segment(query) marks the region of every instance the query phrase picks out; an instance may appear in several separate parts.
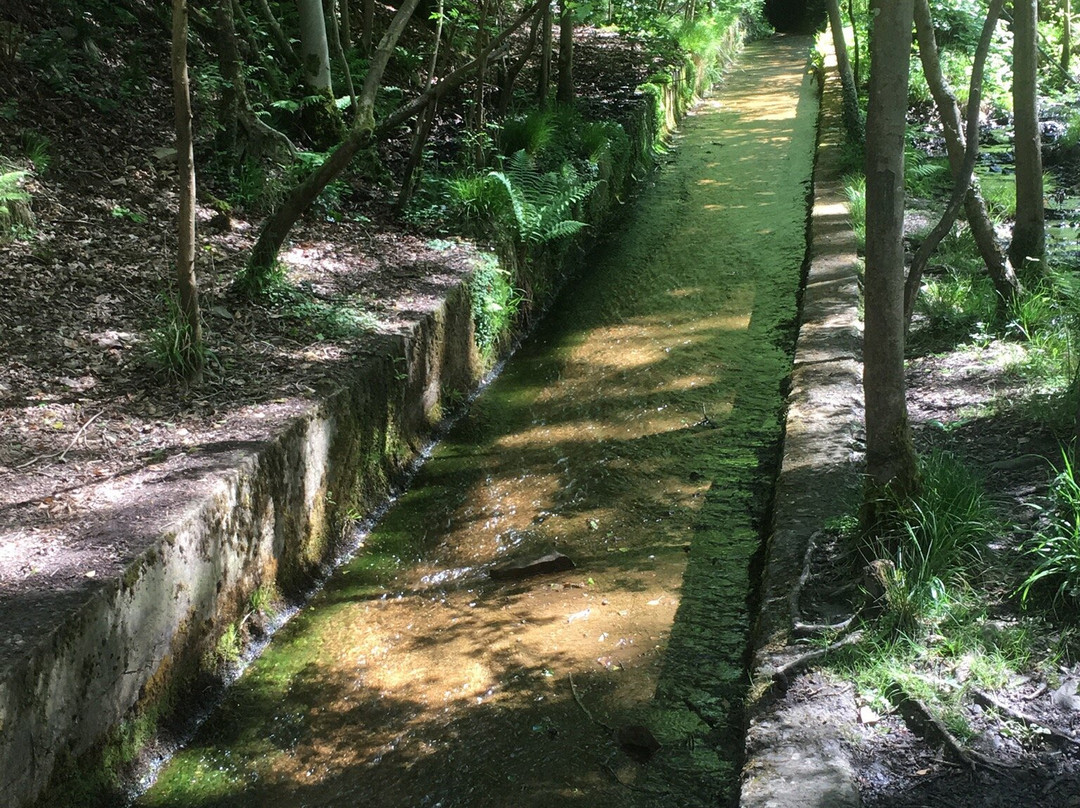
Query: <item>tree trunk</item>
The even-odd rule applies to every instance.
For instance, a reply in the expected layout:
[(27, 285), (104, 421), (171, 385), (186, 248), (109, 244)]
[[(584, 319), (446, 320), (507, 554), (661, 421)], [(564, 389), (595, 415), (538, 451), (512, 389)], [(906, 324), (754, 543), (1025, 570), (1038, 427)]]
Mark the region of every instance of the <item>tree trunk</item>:
[[(433, 102), (425, 110), (415, 131), (410, 151), (410, 156), (404, 172), (400, 191), (395, 207), (400, 212), (405, 208), (411, 198), (415, 185), (415, 174), (422, 164), (424, 148), (434, 122), (438, 104)], [(425, 89), (431, 89), (437, 75), (444, 18), (444, 0), (439, 1), (432, 53)]]
[(1060, 67), (1065, 74), (1069, 74), (1071, 59), (1071, 0), (1063, 0), (1062, 7), (1062, 31)]
[(299, 19), (301, 50), (301, 58), (304, 80), (308, 87), (316, 94), (333, 95), (330, 72), (329, 46), (325, 21), (321, 0), (297, 0)]
[(352, 0), (342, 0), (340, 11), (340, 40), (346, 50), (353, 48), (353, 38), (351, 22), (351, 11), (350, 6)]
[[(401, 125), (449, 92), (461, 86), (478, 67), (479, 56), (458, 69), (387, 117), (376, 130), (373, 111), (375, 97), (388, 59), (419, 0), (405, 0), (383, 38), (373, 59), (358, 99), (360, 114), (344, 140), (334, 149), (326, 161), (293, 189), (281, 204), (267, 219), (260, 231), (241, 284), (257, 292), (275, 262), (281, 246), (295, 222), (329, 183), (344, 169), (359, 150), (379, 136)], [(510, 36), (530, 19), (544, 0), (530, 6), (505, 30), (489, 43), (485, 56), (500, 48)]]
[(575, 90), (573, 74), (573, 58), (574, 8), (569, 0), (561, 0), (560, 9), (559, 68), (557, 91), (556, 99), (559, 104), (568, 106), (574, 104)]
[(187, 45), (188, 11), (187, 0), (173, 0), (172, 48), (171, 55), (179, 182), (178, 245), (176, 268), (180, 309), (186, 326), (181, 349), (188, 381), (194, 384), (201, 382), (203, 367), (203, 340), (198, 290), (195, 269), (195, 176), (192, 133), (192, 116), (187, 61)]
[(540, 106), (544, 106), (547, 100), (551, 81), (551, 71), (553, 47), (553, 12), (550, 0), (543, 9), (541, 55), (537, 91), (537, 101)]
[(240, 105), (238, 79), (242, 81), (242, 70), (239, 52), (237, 48), (232, 0), (217, 0), (214, 10), (219, 68), (222, 79), (221, 95), (218, 111), (218, 121), (219, 127), (215, 145), (219, 151), (234, 157), (238, 152), (240, 121)]
[[(473, 131), (475, 139), (474, 166), (478, 169), (483, 169), (486, 164), (486, 150), (485, 146), (486, 124), (486, 90), (488, 61), (486, 55), (480, 57), (480, 63), (478, 67), (473, 112)], [(480, 17), (475, 40), (474, 53), (484, 54), (487, 42), (489, 38), (487, 30), (490, 0), (481, 0)]]
[(373, 35), (374, 21), (374, 10), (375, 0), (363, 0), (362, 11), (362, 48), (365, 56), (371, 56), (374, 41)]
[(857, 23), (853, 0), (847, 0), (847, 9), (849, 21), (852, 27), (853, 39), (853, 79), (857, 92), (861, 81), (859, 28)]
[(1015, 151), (1016, 217), (1009, 254), (1013, 265), (1025, 280), (1040, 276), (1045, 249), (1045, 231), (1041, 145), (1038, 117), (1037, 61), (1038, 57), (1037, 38), (1038, 0), (1014, 0), (1013, 31), (1013, 98), (1015, 122), (1014, 147)]
[(300, 60), (292, 46), (290, 41), (284, 33), (267, 0), (258, 0), (257, 5), (262, 17), (268, 28), (275, 47), (281, 53), (282, 57), (291, 68), (300, 68)]
[(544, 15), (541, 13), (534, 16), (527, 42), (522, 52), (516, 61), (509, 65), (503, 78), (498, 105), (498, 113), (503, 116), (512, 104), (514, 87), (517, 79), (524, 67), (535, 52), (539, 31)]
[[(977, 152), (978, 116), (978, 103), (981, 96), (982, 74), (989, 47), (989, 41), (1003, 5), (1003, 0), (991, 0), (986, 22), (975, 58), (970, 85), (968, 114), (968, 134), (965, 135), (957, 101), (943, 76), (928, 0), (915, 0), (915, 22), (923, 71), (941, 119), (953, 180), (959, 182), (964, 172), (968, 148), (974, 146)], [(1014, 271), (1006, 256), (997, 244), (993, 225), (980, 192), (977, 180), (969, 170), (964, 181), (971, 184), (962, 202), (974, 239), (993, 283), (1003, 310), (1018, 294), (1020, 287)], [(918, 255), (908, 276), (905, 307), (906, 319), (910, 321), (921, 278)]]
[[(347, 90), (351, 101), (351, 109), (355, 115), (357, 108), (357, 100), (351, 71), (342, 41), (343, 37), (342, 31), (338, 24), (338, 15), (337, 0), (328, 0), (328, 16), (331, 22), (330, 38), (334, 49), (335, 55), (341, 66), (342, 72), (345, 78)], [(346, 8), (349, 0), (342, 0), (342, 8)]]
[(849, 60), (840, 8), (838, 0), (826, 0), (826, 4), (842, 89), (843, 122), (850, 142), (859, 143), (863, 142), (864, 132), (860, 111), (856, 85)]
[(904, 250), (902, 241), (904, 205), (904, 149), (913, 17), (913, 0), (872, 0), (871, 77), (867, 123), (865, 318), (864, 351), (864, 382), (868, 489), (863, 515), (866, 526), (880, 513), (882, 492), (890, 491), (903, 499), (917, 487), (917, 472), (907, 415), (904, 367)]

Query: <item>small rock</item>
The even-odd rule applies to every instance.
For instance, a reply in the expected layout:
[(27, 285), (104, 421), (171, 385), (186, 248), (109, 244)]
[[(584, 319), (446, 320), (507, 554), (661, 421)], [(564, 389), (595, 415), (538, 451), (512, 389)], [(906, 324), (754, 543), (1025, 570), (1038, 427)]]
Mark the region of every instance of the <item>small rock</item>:
[(1051, 702), (1055, 708), (1063, 712), (1080, 711), (1080, 698), (1077, 694), (1078, 680), (1072, 679), (1068, 679), (1056, 690), (1051, 695)]
[(499, 580), (520, 580), (539, 575), (565, 571), (574, 569), (577, 565), (567, 556), (558, 552), (552, 552), (535, 559), (514, 561), (491, 569), (489, 574), (492, 579)]
[(868, 726), (872, 726), (880, 721), (880, 717), (872, 708), (867, 705), (864, 705), (859, 708), (859, 715), (858, 719), (860, 723)]

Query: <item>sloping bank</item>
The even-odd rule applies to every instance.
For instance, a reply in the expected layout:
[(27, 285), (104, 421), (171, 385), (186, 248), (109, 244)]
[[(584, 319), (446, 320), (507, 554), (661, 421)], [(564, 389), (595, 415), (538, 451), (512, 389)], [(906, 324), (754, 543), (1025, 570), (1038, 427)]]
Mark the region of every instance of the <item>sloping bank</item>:
[[(4, 806), (109, 804), (111, 785), (168, 716), (196, 707), (210, 676), (222, 638), (234, 637), (255, 595), (271, 586), (295, 601), (309, 591), (348, 547), (351, 522), (378, 509), (434, 434), (447, 404), (478, 388), (489, 368), (477, 347), (477, 326), (484, 322), (466, 278), (404, 335), (374, 342), (369, 360), (357, 365), (352, 383), (306, 409), (283, 430), (256, 448), (237, 453), (233, 466), (213, 473), (212, 494), (195, 504), (118, 578), (96, 591), (71, 614), (58, 615), (56, 628), (44, 633), (0, 670), (0, 790)], [(642, 102), (629, 129), (624, 154), (608, 154), (600, 162), (600, 184), (582, 214), (596, 227), (617, 213), (615, 205), (650, 162), (660, 140), (688, 109), (704, 75), (704, 62), (696, 60), (642, 89)], [(530, 290), (532, 311), (523, 311), (513, 329), (520, 332), (551, 299), (581, 250), (565, 248), (532, 253), (528, 262), (506, 268), (519, 284)], [(736, 26), (718, 58), (730, 58), (739, 42)], [(481, 256), (476, 273), (492, 266), (494, 256)]]

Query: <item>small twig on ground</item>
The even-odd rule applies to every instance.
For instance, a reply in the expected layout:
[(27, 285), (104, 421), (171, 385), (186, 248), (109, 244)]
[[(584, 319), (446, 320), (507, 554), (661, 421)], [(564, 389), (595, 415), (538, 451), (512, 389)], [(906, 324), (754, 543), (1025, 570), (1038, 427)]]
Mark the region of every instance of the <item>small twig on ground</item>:
[(836, 632), (841, 633), (847, 630), (860, 614), (861, 610), (856, 612), (846, 619), (840, 622), (833, 624), (811, 624), (796, 622), (793, 627), (793, 635), (798, 638), (804, 638), (816, 634), (822, 634), (830, 632)]
[(1000, 772), (1006, 765), (965, 747), (922, 701), (912, 696), (896, 681), (886, 691), (886, 696), (897, 708), (910, 728), (930, 742), (941, 745), (955, 760), (972, 770), (980, 766), (991, 771)]
[(999, 700), (994, 695), (972, 687), (970, 691), (974, 700), (985, 708), (992, 709), (1011, 719), (1018, 721), (1026, 726), (1045, 731), (1056, 740), (1080, 747), (1080, 740), (1063, 731), (1047, 725), (1034, 717), (1022, 712)]
[(92, 423), (101, 415), (106, 411), (102, 410), (89, 418), (80, 428), (63, 451), (49, 455), (38, 456), (20, 465), (15, 466), (16, 470), (21, 470), (30, 466), (39, 461), (57, 458), (59, 462), (63, 462), (66, 455), (73, 447), (89, 426)]
[(590, 721), (608, 731), (614, 733), (614, 728), (596, 718), (583, 702), (578, 692), (571, 672), (569, 675), (569, 683), (574, 701)]

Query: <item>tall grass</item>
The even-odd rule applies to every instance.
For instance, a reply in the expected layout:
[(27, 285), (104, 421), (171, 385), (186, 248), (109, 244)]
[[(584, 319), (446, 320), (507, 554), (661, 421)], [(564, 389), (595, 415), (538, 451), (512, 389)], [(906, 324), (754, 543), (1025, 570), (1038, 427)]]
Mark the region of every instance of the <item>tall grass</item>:
[(979, 479), (954, 456), (935, 450), (920, 461), (921, 490), (913, 499), (893, 502), (885, 511), (894, 514), (887, 523), (879, 526), (868, 539), (870, 553), (879, 561), (883, 576), (886, 616), (898, 631), (914, 632), (922, 621), (944, 614), (957, 595), (968, 587), (970, 577), (980, 569), (986, 544), (995, 531), (997, 522)]
[(1063, 451), (1063, 467), (1051, 486), (1050, 503), (1042, 526), (1025, 547), (1025, 554), (1033, 564), (1033, 568), (1019, 589), (1022, 602), (1026, 604), (1033, 599), (1045, 599), (1052, 605), (1074, 613), (1080, 610), (1080, 481), (1077, 477), (1077, 470), (1068, 452)]

